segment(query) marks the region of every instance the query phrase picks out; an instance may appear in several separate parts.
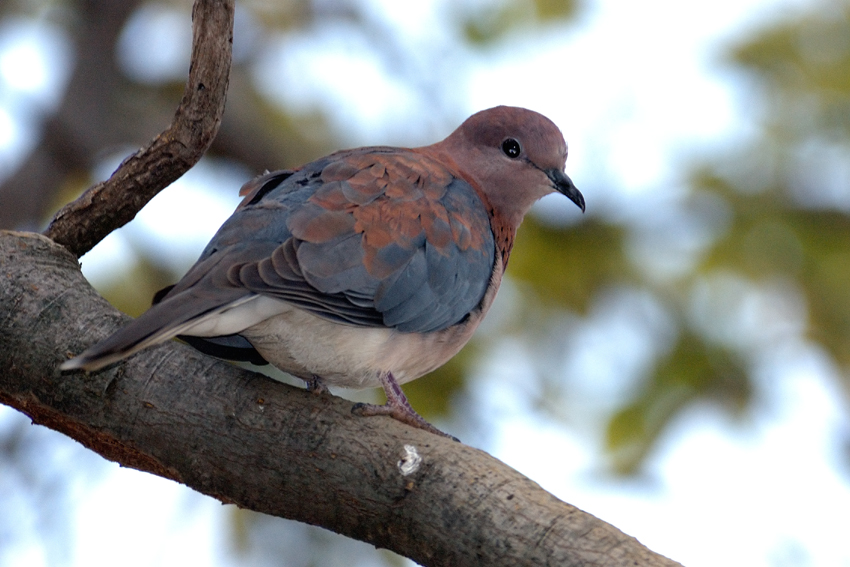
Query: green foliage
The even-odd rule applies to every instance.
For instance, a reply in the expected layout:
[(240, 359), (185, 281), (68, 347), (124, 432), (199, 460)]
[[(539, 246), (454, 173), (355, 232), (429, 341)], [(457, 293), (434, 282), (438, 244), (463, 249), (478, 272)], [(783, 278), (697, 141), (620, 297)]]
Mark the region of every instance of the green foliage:
[[(755, 177), (768, 181), (753, 190), (747, 181), (755, 175), (746, 163), (733, 164), (730, 175), (710, 179), (704, 175), (695, 179), (696, 189), (720, 191), (736, 213), (729, 232), (717, 243), (707, 261), (713, 266), (722, 265), (755, 278), (779, 275), (793, 279), (805, 295), (809, 310), (809, 336), (825, 347), (841, 366), (850, 365), (850, 353), (846, 347), (850, 338), (850, 217), (846, 214), (850, 196), (847, 173), (850, 162), (850, 3), (843, 1), (824, 2), (820, 9), (779, 25), (734, 50), (731, 60), (753, 77), (765, 93), (769, 93), (763, 133), (749, 152), (762, 154)], [(838, 184), (844, 206), (818, 203), (827, 184)], [(813, 161), (811, 155), (835, 150), (829, 164)], [(831, 176), (822, 176), (824, 164), (832, 168)]]
[[(850, 391), (846, 371), (850, 363), (850, 294), (848, 290), (850, 275), (850, 201), (850, 89), (850, 4), (845, 0), (825, 3), (809, 12), (769, 28), (732, 50), (728, 60), (731, 66), (746, 75), (756, 87), (751, 104), (757, 111), (759, 131), (750, 144), (695, 166), (690, 180), (693, 193), (708, 193), (723, 200), (730, 212), (730, 220), (683, 282), (685, 296), (711, 274), (726, 273), (757, 285), (783, 280), (802, 294), (807, 310), (806, 337), (820, 344), (844, 370), (842, 385)], [(748, 360), (756, 356), (755, 345), (736, 344), (731, 336), (719, 347), (709, 331), (692, 329), (683, 316), (678, 341), (668, 354), (660, 356), (654, 371), (643, 378), (635, 394), (614, 413), (608, 424), (606, 442), (613, 469), (624, 474), (636, 471), (666, 427), (677, 415), (694, 403), (718, 403), (737, 415), (754, 400)], [(677, 308), (684, 316), (685, 306), (681, 301)]]
[(592, 217), (572, 227), (557, 227), (542, 224), (531, 215), (522, 223), (509, 262), (509, 276), (526, 284), (542, 299), (553, 306), (585, 313), (595, 294), (601, 289), (629, 279), (631, 275), (623, 248), (626, 232), (623, 227), (604, 223)]
[(136, 253), (138, 260), (129, 271), (118, 274), (98, 291), (114, 306), (121, 311), (133, 317), (137, 317), (147, 310), (151, 305), (154, 293), (175, 282), (174, 274), (163, 268), (156, 260), (140, 253)]
[(462, 17), (461, 25), (463, 29), (466, 40), (472, 44), (479, 45), (489, 45), (498, 42), (508, 34), (515, 31), (519, 28), (528, 28), (555, 21), (562, 21), (573, 17), (579, 6), (577, 0), (514, 0), (510, 1), (494, 2), (496, 6), (485, 4), (475, 11)]
[(810, 337), (818, 342), (843, 366), (850, 365), (850, 352), (846, 347), (850, 340), (850, 296), (848, 292), (850, 273), (850, 217), (841, 211), (801, 208), (792, 203), (779, 191), (751, 194), (730, 192), (727, 187), (726, 198), (733, 206), (735, 217), (727, 233), (715, 245), (702, 264), (705, 270), (730, 270), (752, 279), (785, 278), (792, 279), (803, 292), (808, 306)]
[(619, 474), (632, 474), (637, 471), (664, 428), (682, 411), (694, 403), (709, 401), (739, 414), (752, 399), (752, 390), (745, 367), (737, 354), (726, 348), (706, 342), (704, 338), (686, 332), (679, 339), (674, 349), (658, 366), (632, 399), (612, 415), (606, 433), (606, 449), (610, 452), (612, 469)]
[(850, 133), (850, 30), (850, 6), (844, 1), (834, 0), (823, 4), (810, 12), (772, 28), (735, 49), (731, 55), (731, 61), (757, 80), (774, 107), (771, 121), (780, 124), (786, 129), (798, 128), (808, 130), (810, 134), (846, 136)]

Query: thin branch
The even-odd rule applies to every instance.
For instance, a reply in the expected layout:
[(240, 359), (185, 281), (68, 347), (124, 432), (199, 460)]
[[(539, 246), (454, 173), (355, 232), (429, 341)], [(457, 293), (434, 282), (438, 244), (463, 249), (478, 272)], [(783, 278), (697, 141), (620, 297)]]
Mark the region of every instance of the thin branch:
[[(522, 475), (481, 451), (408, 427), (389, 418), (351, 416), (351, 403), (329, 395), (314, 395), (204, 356), (176, 341), (150, 349), (99, 373), (60, 375), (57, 364), (124, 324), (127, 319), (90, 288), (67, 250), (36, 234), (0, 232), (0, 369), (0, 401), (27, 414), (36, 422), (66, 434), (110, 460), (180, 482), (224, 502), (316, 525), (392, 550), (427, 566), (459, 565), (672, 566), (677, 564), (654, 553), (606, 523), (559, 500)], [(405, 454), (405, 445), (414, 446), (422, 461), (416, 470), (404, 475), (398, 463)]]
[(45, 232), (46, 236), (65, 246), (79, 258), (111, 232), (132, 220), (140, 209), (161, 190), (180, 177), (201, 158), (215, 138), (223, 113), (230, 72), (233, 30), (234, 0), (196, 0), (193, 9), (193, 45), (189, 76), (183, 97), (170, 126), (146, 146), (127, 158), (107, 181), (97, 184), (58, 212)]

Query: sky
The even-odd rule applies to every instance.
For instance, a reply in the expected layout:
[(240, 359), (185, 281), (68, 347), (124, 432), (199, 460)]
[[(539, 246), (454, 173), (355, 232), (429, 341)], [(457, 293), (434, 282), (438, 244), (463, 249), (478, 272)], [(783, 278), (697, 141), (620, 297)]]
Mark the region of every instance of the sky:
[[(692, 407), (663, 437), (643, 476), (627, 482), (606, 477), (597, 459), (598, 448), (572, 428), (542, 419), (528, 408), (532, 354), (516, 344), (499, 345), (475, 372), (465, 400), (492, 430), (477, 440), (482, 448), (519, 470), (559, 497), (637, 537), (643, 544), (688, 566), (850, 566), (850, 549), (844, 544), (850, 519), (850, 483), (834, 432), (849, 429), (848, 412), (826, 355), (791, 335), (780, 351), (766, 352), (756, 379), (766, 401), (742, 424), (709, 407)], [(747, 137), (750, 126), (743, 87), (718, 64), (722, 47), (752, 28), (811, 4), (802, 0), (720, 0), (705, 2), (598, 0), (570, 24), (549, 27), (532, 39), (519, 33), (493, 49), (468, 57), (456, 73), (458, 105), (465, 114), (500, 103), (525, 106), (542, 112), (563, 128), (571, 148), (567, 171), (601, 215), (635, 214), (679, 191), (676, 163), (713, 145)], [(222, 505), (165, 480), (109, 464), (96, 482), (75, 492), (73, 566), (111, 565), (119, 552), (130, 566), (227, 565), (227, 516)], [(266, 95), (304, 109), (318, 102), (331, 112), (331, 122), (349, 134), (352, 145), (391, 143), (411, 127), (399, 119), (424, 102), (357, 54), (357, 48), (334, 41), (334, 29), (279, 39), (258, 67), (259, 76), (278, 68), (278, 85), (264, 84)], [(250, 174), (205, 162), (155, 199), (122, 234), (113, 234), (82, 260), (85, 274), (97, 284), (128, 265), (116, 259), (130, 255), (127, 240), (155, 247), (182, 241), (173, 261), (175, 271), (191, 262), (238, 201), (235, 191)], [(28, 127), (58, 100), (56, 93), (65, 79), (61, 35), (31, 26), (5, 27), (0, 36), (0, 173), (33, 143)], [(584, 359), (569, 361), (591, 378), (578, 386), (601, 397), (618, 387), (605, 363), (620, 356), (620, 364), (640, 364), (639, 340), (619, 314), (601, 312), (585, 321)], [(417, 9), (400, 21), (420, 23), (401, 30), (413, 45), (429, 39), (421, 35), (436, 4), (373, 0), (375, 13)], [(320, 69), (342, 62), (355, 78), (370, 77), (360, 96), (343, 97)], [(20, 541), (12, 564), (50, 565), (50, 557), (36, 541)], [(575, 212), (545, 198), (535, 212), (575, 223)], [(435, 140), (447, 134), (450, 125), (432, 122), (423, 129)], [(0, 426), (16, 417), (11, 410), (0, 407)], [(223, 188), (212, 194), (203, 190), (212, 184)], [(115, 164), (104, 162), (102, 176)], [(187, 209), (195, 221), (185, 222)]]

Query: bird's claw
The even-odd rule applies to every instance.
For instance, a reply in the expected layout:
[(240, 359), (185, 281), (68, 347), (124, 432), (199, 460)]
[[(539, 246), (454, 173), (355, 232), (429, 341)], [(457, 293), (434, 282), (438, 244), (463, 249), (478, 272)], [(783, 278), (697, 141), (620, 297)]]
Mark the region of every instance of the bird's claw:
[(361, 416), (388, 416), (407, 425), (444, 437), (460, 443), (459, 439), (436, 428), (423, 418), (411, 408), (398, 405), (392, 405), (389, 403), (383, 405), (375, 404), (357, 403), (352, 408), (352, 413)]

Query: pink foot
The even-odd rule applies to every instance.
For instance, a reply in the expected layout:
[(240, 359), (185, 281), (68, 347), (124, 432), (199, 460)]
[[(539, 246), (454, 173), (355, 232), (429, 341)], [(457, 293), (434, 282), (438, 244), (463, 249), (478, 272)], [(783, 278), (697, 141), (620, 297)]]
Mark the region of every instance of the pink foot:
[(421, 429), (440, 436), (446, 437), (459, 442), (457, 438), (441, 431), (429, 423), (413, 409), (391, 372), (381, 373), (380, 379), (387, 397), (387, 402), (383, 405), (358, 403), (352, 409), (352, 413), (362, 416), (371, 416), (386, 415), (413, 427)]

